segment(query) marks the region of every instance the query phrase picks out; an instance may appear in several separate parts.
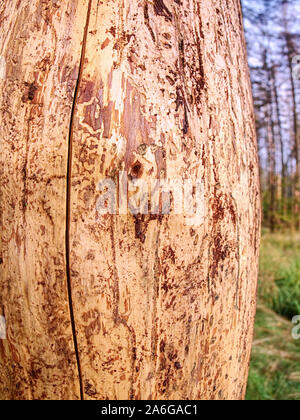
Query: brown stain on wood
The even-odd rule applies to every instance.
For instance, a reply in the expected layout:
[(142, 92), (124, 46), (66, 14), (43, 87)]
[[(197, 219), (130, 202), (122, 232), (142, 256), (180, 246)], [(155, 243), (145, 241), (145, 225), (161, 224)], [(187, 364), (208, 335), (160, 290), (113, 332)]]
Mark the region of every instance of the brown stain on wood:
[(164, 0), (154, 0), (154, 1), (153, 5), (155, 14), (159, 16), (163, 16), (167, 21), (172, 21), (172, 15), (170, 11), (166, 6), (164, 2)]

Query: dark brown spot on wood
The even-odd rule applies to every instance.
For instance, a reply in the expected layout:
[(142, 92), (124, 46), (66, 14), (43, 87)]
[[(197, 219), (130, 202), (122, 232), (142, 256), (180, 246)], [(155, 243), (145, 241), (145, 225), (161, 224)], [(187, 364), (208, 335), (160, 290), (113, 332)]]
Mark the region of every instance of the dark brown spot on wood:
[(215, 197), (212, 207), (213, 213), (213, 218), (214, 224), (215, 224), (223, 220), (225, 216), (225, 210), (221, 200), (221, 196), (216, 196), (218, 197)]
[(231, 204), (230, 203), (229, 209), (232, 221), (235, 226), (237, 222), (237, 217), (236, 212), (233, 205)]
[(143, 168), (140, 162), (137, 161), (134, 165), (131, 170), (131, 177), (133, 178), (137, 178), (141, 177), (141, 176), (143, 173)]
[(185, 104), (184, 109), (184, 115), (183, 128), (182, 130), (184, 135), (186, 135), (188, 132), (189, 126), (188, 117), (187, 108)]
[(180, 39), (178, 43), (179, 55), (180, 65), (182, 70), (184, 70), (185, 63), (184, 48), (184, 43), (183, 39)]
[(177, 370), (182, 369), (182, 368), (181, 364), (177, 361), (176, 363), (175, 361), (175, 367)]
[(98, 394), (97, 393), (97, 392), (91, 384), (87, 381), (85, 381), (85, 392), (88, 396), (93, 397)]
[(156, 15), (162, 16), (168, 21), (172, 21), (172, 15), (171, 13), (164, 3), (164, 1), (162, 0), (154, 0), (154, 11)]
[(163, 33), (163, 37), (168, 40), (171, 40), (171, 35), (168, 33)]
[(146, 238), (144, 225), (145, 215), (140, 215), (134, 215), (135, 227), (135, 238), (141, 240), (142, 243), (144, 243)]
[(109, 30), (108, 32), (112, 34), (113, 37), (117, 36), (116, 35), (116, 29), (113, 25)]
[(144, 18), (145, 24), (147, 27), (150, 33), (152, 39), (155, 44), (156, 40), (156, 39), (152, 28), (150, 24), (149, 14), (149, 10), (148, 1), (146, 1), (144, 8)]
[(148, 215), (140, 214), (136, 214), (138, 215), (133, 215), (135, 226), (135, 235), (136, 239), (140, 239), (143, 244), (145, 242), (147, 229), (148, 229), (148, 225), (151, 221), (155, 221), (156, 220), (160, 223), (161, 223), (164, 216), (165, 215), (157, 214), (152, 214)]
[(102, 43), (101, 48), (102, 50), (106, 48), (109, 44), (110, 42), (109, 38), (106, 38), (104, 42)]
[(172, 246), (167, 246), (169, 247), (164, 247), (163, 252), (163, 259), (165, 260), (169, 259), (175, 266), (176, 260), (176, 258), (174, 250), (170, 247)]
[(36, 369), (32, 368), (29, 372), (29, 376), (30, 374), (31, 378), (36, 379), (38, 379), (41, 373), (42, 369), (40, 368)]
[(228, 245), (224, 244), (224, 239), (220, 233), (219, 233), (214, 237), (213, 244), (214, 244), (213, 249), (213, 257), (212, 259), (213, 261), (211, 266), (212, 278), (214, 278), (217, 272), (218, 268), (220, 262), (225, 261), (225, 260), (229, 255), (230, 251)]
[(32, 101), (34, 99), (36, 90), (37, 90), (37, 86), (33, 83), (31, 84), (30, 84), (28, 92), (28, 100)]
[(22, 98), (22, 102), (25, 103), (28, 101), (33, 101), (35, 97), (35, 94), (38, 88), (35, 84), (36, 83), (31, 83), (25, 82), (24, 84), (27, 89), (26, 93), (24, 94)]
[(175, 83), (175, 82), (171, 77), (167, 75), (166, 78), (171, 85), (173, 86)]
[(176, 113), (182, 105), (184, 113), (183, 120), (183, 122), (182, 131), (185, 136), (188, 132), (189, 127), (188, 114), (186, 101), (181, 87), (177, 87), (176, 92)]

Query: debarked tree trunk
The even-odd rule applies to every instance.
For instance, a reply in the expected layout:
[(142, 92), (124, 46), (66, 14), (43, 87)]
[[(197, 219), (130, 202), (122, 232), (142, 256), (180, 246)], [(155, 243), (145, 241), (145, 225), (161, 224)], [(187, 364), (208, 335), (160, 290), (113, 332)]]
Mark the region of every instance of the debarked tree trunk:
[[(239, 0), (77, 0), (11, 0), (0, 4), (0, 110), (1, 176), (0, 311), (3, 332), (0, 342), (0, 397), (8, 399), (240, 399), (245, 396), (255, 311), (260, 215), (258, 165), (251, 92)], [(168, 194), (161, 185), (178, 183)]]

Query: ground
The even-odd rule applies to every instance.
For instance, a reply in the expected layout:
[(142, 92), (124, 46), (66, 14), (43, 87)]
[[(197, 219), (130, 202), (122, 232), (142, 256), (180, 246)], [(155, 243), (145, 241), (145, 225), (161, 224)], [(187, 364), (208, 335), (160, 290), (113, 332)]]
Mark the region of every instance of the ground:
[(279, 234), (271, 234), (264, 231), (262, 241), (260, 265), (258, 309), (256, 318), (255, 333), (247, 395), (247, 400), (300, 400), (300, 340), (295, 340), (292, 335), (292, 330), (295, 326), (291, 321), (293, 317), (300, 314), (300, 234), (283, 233)]

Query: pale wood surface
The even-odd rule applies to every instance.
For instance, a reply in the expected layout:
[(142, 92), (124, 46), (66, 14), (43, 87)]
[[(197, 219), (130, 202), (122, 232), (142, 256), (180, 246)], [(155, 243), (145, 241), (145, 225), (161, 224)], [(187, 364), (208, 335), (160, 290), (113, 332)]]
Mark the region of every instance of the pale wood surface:
[(76, 398), (80, 396), (77, 365), (75, 356), (69, 311), (66, 274), (65, 243), (66, 183), (69, 127), (75, 86), (78, 75), (81, 47), (87, 11), (87, 1), (73, 2), (58, 2), (34, 0), (13, 1), (1, 2), (0, 11), (0, 53), (6, 65), (6, 71), (0, 82), (1, 202), (1, 219), (0, 312), (6, 317), (8, 340), (0, 340), (0, 396), (11, 399)]
[[(1, 34), (0, 54), (7, 61), (6, 78), (0, 81), (1, 155), (1, 193), (2, 253), (0, 306), (8, 322), (8, 341), (0, 341), (0, 392), (7, 398), (80, 398), (80, 390), (85, 399), (240, 399), (245, 395), (255, 310), (260, 215), (257, 155), (251, 92), (238, 0), (150, 1), (124, 0), (46, 2), (36, 1), (13, 2), (0, 7)], [(206, 217), (203, 225), (191, 227), (184, 216), (172, 214), (161, 217), (97, 215), (98, 182), (106, 176), (115, 179), (120, 170), (134, 174), (137, 165), (140, 178), (201, 178), (204, 184)], [(71, 321), (74, 309), (78, 361), (75, 356)], [(65, 228), (68, 232), (69, 271), (65, 259)], [(33, 99), (28, 100), (29, 87), (24, 82), (36, 85)], [(66, 219), (67, 174), (70, 188), (68, 215)], [(70, 309), (68, 293), (68, 273), (72, 292)], [(68, 155), (71, 163), (67, 171)]]

